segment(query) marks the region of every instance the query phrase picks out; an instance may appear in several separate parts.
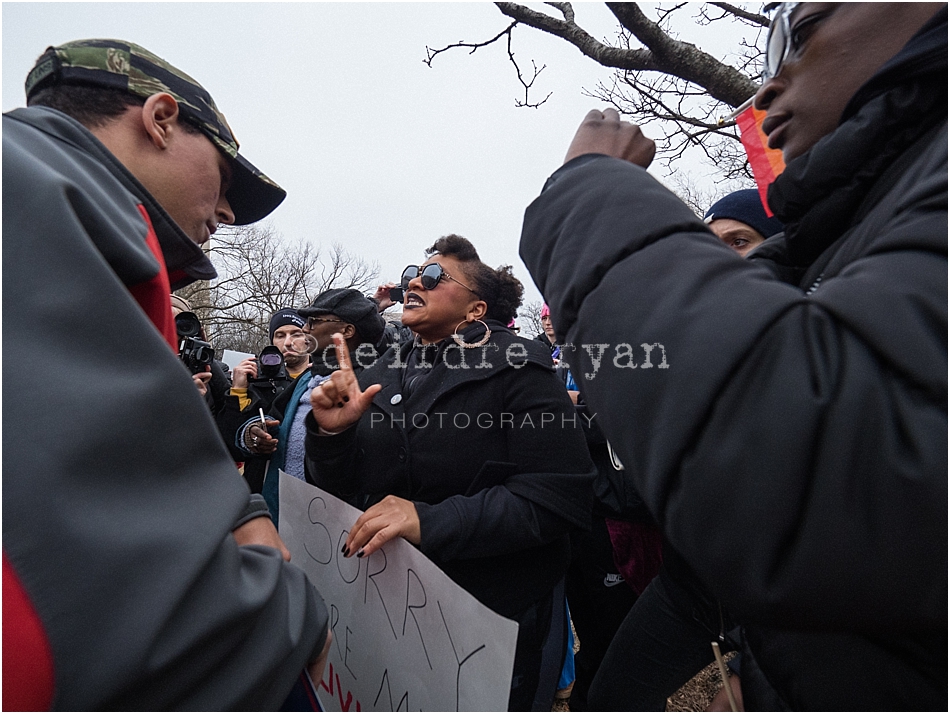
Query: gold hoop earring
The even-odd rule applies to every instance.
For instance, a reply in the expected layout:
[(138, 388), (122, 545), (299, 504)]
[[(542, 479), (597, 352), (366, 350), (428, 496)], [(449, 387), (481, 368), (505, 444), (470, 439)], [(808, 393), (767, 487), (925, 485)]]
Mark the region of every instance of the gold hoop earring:
[(483, 325), (486, 331), (484, 337), (479, 342), (473, 343), (465, 343), (459, 331), (459, 327), (469, 323), (464, 320), (457, 325), (455, 333), (452, 336), (453, 340), (462, 348), (476, 348), (482, 346), (487, 343), (491, 335), (491, 331), (485, 322), (478, 320), (473, 321)]

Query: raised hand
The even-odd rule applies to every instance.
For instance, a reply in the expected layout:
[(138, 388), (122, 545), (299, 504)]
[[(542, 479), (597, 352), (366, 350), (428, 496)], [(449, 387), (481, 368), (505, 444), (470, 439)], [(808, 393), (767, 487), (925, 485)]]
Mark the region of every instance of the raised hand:
[(342, 334), (334, 333), (333, 339), (337, 357), (340, 368), (311, 392), (311, 406), (313, 415), (318, 425), (326, 432), (339, 432), (355, 424), (369, 407), (375, 394), (382, 389), (381, 385), (372, 385), (362, 392), (352, 367), (349, 352)]
[(653, 141), (644, 136), (637, 125), (620, 120), (619, 113), (615, 110), (609, 108), (603, 111), (593, 110), (587, 114), (576, 132), (565, 158), (565, 163), (581, 155), (592, 153), (602, 154), (625, 160), (646, 168), (651, 164), (657, 147)]
[(373, 298), (378, 303), (378, 310), (380, 313), (396, 304), (390, 297), (390, 290), (397, 287), (397, 284), (393, 282), (387, 282), (386, 284), (378, 286)]
[(232, 374), (232, 387), (237, 388), (247, 388), (249, 384), (249, 379), (253, 379), (257, 377), (257, 363), (255, 358), (251, 357), (244, 360), (234, 367)]

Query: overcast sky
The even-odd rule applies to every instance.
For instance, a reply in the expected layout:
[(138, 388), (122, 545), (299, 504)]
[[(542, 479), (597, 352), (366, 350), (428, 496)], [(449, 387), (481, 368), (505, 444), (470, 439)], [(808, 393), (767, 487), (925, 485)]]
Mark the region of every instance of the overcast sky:
[[(49, 45), (97, 36), (135, 41), (194, 77), (211, 93), (241, 143), (242, 153), (289, 192), (286, 201), (266, 220), (286, 239), (302, 238), (327, 248), (335, 242), (380, 266), (382, 279), (396, 280), (405, 264), (421, 262), (424, 248), (445, 233), (457, 233), (469, 237), (489, 265), (512, 264), (526, 287), (526, 300), (541, 299), (517, 254), (523, 211), (560, 163), (577, 126), (589, 108), (603, 108), (581, 93), (611, 74), (563, 41), (523, 27), (515, 30), (515, 54), (528, 67), (531, 59), (547, 65), (537, 84), (537, 99), (554, 92), (540, 109), (515, 108), (521, 90), (502, 43), (469, 54), (460, 49), (440, 55), (429, 69), (423, 62), (427, 45), (437, 48), (458, 40), (483, 41), (507, 27), (507, 19), (490, 3), (5, 3), (2, 7), (3, 112), (24, 104), (23, 82), (37, 56)], [(576, 3), (577, 22), (601, 39), (614, 36), (616, 25), (601, 3)], [(689, 171), (698, 182), (706, 181), (712, 170), (697, 163)], [(718, 56), (723, 59), (735, 43), (723, 35)]]

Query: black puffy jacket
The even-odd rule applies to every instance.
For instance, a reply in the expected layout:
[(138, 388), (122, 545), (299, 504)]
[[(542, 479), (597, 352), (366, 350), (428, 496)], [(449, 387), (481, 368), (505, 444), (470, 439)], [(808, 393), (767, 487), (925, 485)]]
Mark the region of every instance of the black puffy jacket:
[[(947, 30), (945, 9), (853, 97), (838, 129), (789, 165), (770, 192), (770, 204), (790, 229), (758, 250), (760, 260), (741, 260), (719, 243), (685, 205), (637, 166), (604, 156), (581, 156), (556, 172), (526, 214), (520, 253), (553, 312), (558, 338), (581, 346), (580, 389), (626, 468), (624, 474), (658, 520), (671, 544), (746, 626), (743, 684), (746, 707), (773, 709), (947, 709)], [(664, 346), (666, 366), (658, 362), (656, 344)]]

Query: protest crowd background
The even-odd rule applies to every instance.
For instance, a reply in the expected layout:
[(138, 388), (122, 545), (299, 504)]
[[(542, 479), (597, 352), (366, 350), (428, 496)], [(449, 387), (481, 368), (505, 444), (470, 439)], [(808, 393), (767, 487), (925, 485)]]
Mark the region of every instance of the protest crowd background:
[[(550, 176), (525, 210), (518, 252), (534, 283), (527, 287), (510, 264), (486, 264), (478, 235), (422, 235), (406, 246), (403, 272), (384, 276), (359, 245), (287, 245), (260, 221), (279, 208), (287, 192), (247, 158), (221, 108), (201, 83), (201, 72), (125, 39), (83, 39), (48, 47), (25, 79), (25, 106), (4, 114), (4, 415), (12, 428), (5, 439), (3, 708), (7, 709), (309, 709), (334, 702), (351, 648), (325, 580), (306, 574), (286, 507), (287, 483), (313, 487), (359, 512), (337, 541), (333, 558), (361, 572), (404, 540), (489, 612), (516, 623), (501, 700), (509, 711), (604, 711), (838, 709), (947, 710), (947, 95), (947, 5), (773, 3), (753, 12), (722, 6), (765, 29), (745, 71), (716, 81), (702, 56), (688, 51), (677, 65), (667, 35), (651, 40), (637, 3), (613, 11), (662, 71), (703, 89), (733, 112), (707, 118), (702, 132), (733, 131), (733, 142), (705, 144), (729, 180), (715, 196), (670, 190), (646, 171), (655, 161), (673, 162), (693, 123), (681, 103), (676, 128), (658, 144), (621, 113), (612, 94), (551, 151)], [(561, 19), (501, 2), (512, 21), (565, 38), (605, 64), (596, 40), (580, 37), (570, 4), (557, 4)], [(27, 380), (14, 351), (54, 324), (58, 338), (43, 378)], [(629, 85), (653, 116), (684, 86), (637, 83)], [(511, 55), (530, 107), (534, 82)], [(464, 42), (428, 51), (430, 64), (444, 53), (475, 47)], [(414, 614), (407, 580), (401, 634)]]

